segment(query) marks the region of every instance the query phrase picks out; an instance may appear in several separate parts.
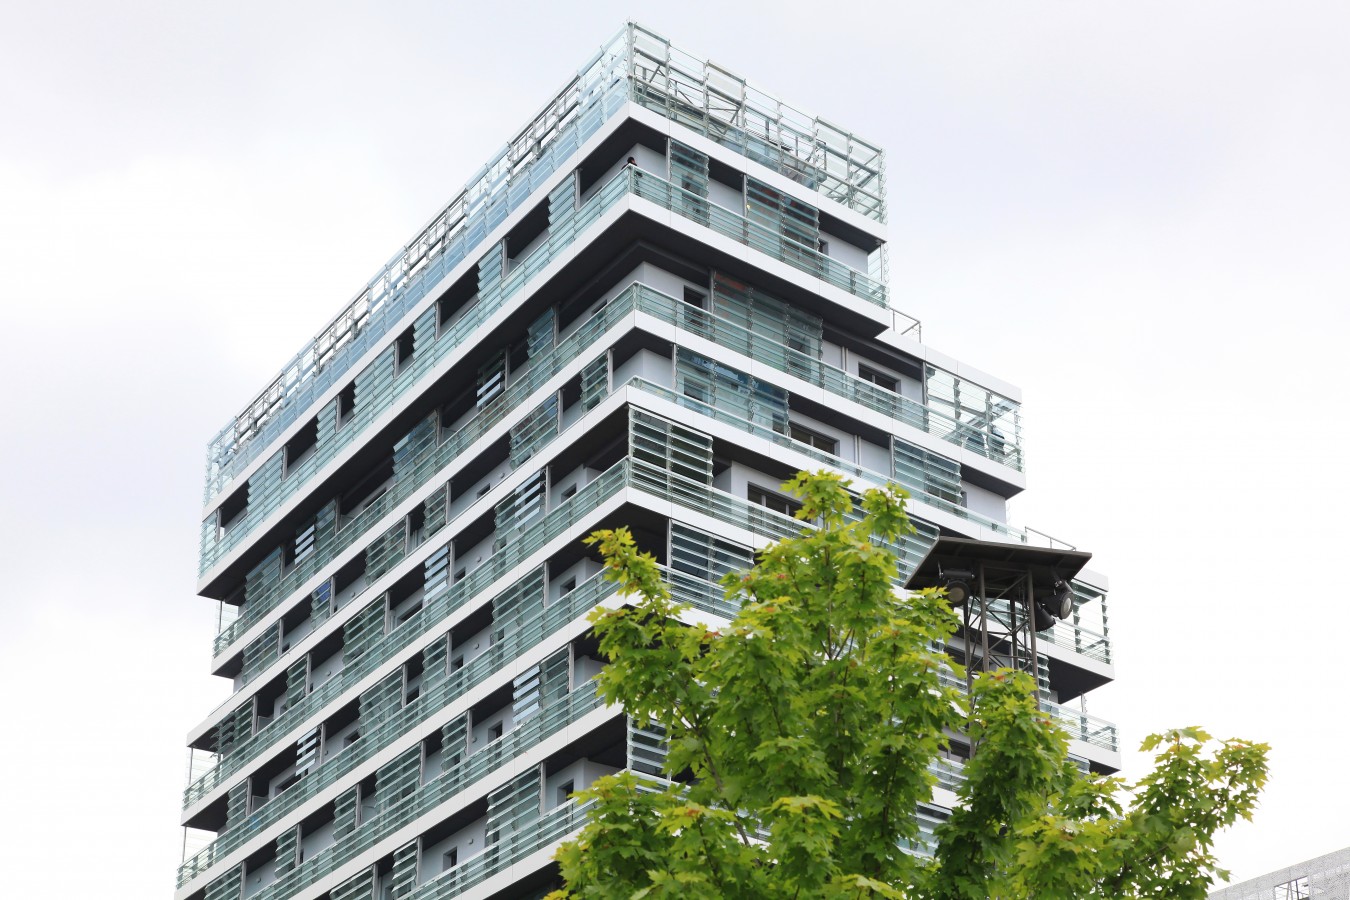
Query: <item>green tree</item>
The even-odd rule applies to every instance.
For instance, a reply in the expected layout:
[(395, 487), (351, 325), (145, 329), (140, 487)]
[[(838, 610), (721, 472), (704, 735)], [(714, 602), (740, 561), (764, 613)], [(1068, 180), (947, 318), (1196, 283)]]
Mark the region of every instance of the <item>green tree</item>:
[[(960, 671), (940, 649), (958, 624), (941, 591), (922, 591), (900, 600), (893, 589), (898, 563), (887, 545), (910, 532), (902, 489), (868, 490), (856, 512), (845, 479), (825, 472), (795, 477), (786, 487), (803, 501), (798, 517), (819, 524), (762, 552), (754, 569), (725, 578), (726, 595), (741, 600), (741, 612), (724, 631), (708, 630), (672, 599), (651, 555), (640, 552), (625, 528), (591, 535), (629, 605), (593, 612), (591, 620), (608, 664), (598, 681), (603, 698), (661, 726), (668, 736), (667, 783), (626, 772), (600, 780), (578, 796), (593, 803), (587, 826), (557, 854), (566, 887), (551, 898), (931, 898), (937, 900), (1004, 898), (1203, 898), (1218, 874), (1211, 841), (1219, 829), (1251, 814), (1266, 776), (1266, 746), (1233, 740), (1217, 743), (1193, 727), (1148, 738), (1143, 749), (1158, 751), (1155, 769), (1131, 789), (1115, 778), (1083, 776), (1067, 758), (1068, 737), (1038, 708), (1029, 676), (1010, 671), (978, 676), (970, 699), (938, 678), (944, 666)], [(922, 838), (913, 812), (932, 792), (929, 765), (958, 731), (979, 747), (965, 766), (959, 806), (938, 830), (932, 858), (905, 852)]]

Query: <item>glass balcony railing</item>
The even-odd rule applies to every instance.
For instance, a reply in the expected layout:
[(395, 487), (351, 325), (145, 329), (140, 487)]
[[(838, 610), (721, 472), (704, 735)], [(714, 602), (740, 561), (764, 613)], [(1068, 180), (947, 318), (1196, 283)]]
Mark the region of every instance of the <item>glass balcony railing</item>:
[[(831, 467), (845, 472), (872, 486), (879, 486), (895, 481), (894, 476), (885, 476), (844, 460), (837, 455), (828, 453), (761, 424), (750, 421), (741, 416), (676, 392), (670, 389), (641, 378), (632, 378), (624, 386), (648, 393), (689, 410), (773, 443), (791, 449)], [(937, 496), (908, 485), (907, 490), (923, 502), (936, 507), (1021, 543), (1029, 543), (1031, 539), (1026, 532)]]
[[(591, 681), (574, 690), (559, 702), (543, 707), (516, 725), (512, 731), (465, 757), (450, 769), (420, 785), (415, 792), (380, 810), (348, 837), (305, 860), (293, 870), (250, 896), (250, 900), (278, 900), (299, 886), (313, 883), (335, 871), (398, 830), (458, 795), (485, 775), (539, 744), (547, 737), (574, 724), (603, 705)], [(180, 869), (179, 886), (186, 882)], [(493, 854), (490, 847), (485, 855)]]
[[(429, 688), (427, 699), (414, 701), (426, 717), (504, 668), (515, 659), (618, 592), (617, 587), (598, 574), (548, 606), (540, 606), (520, 620), (519, 627), (444, 682)], [(363, 739), (250, 815), (246, 827), (228, 829), (184, 862), (179, 870), (178, 883), (181, 887), (351, 771), (381, 750), (378, 737), (368, 743)], [(338, 698), (399, 651), (426, 637), (426, 628), (467, 604), (466, 592), (451, 589), (440, 595), (362, 656), (355, 663), (272, 723), (284, 731), (284, 723), (295, 726), (320, 709), (343, 704)], [(707, 582), (663, 567), (675, 600), (726, 618), (734, 617), (738, 604), (726, 600), (720, 588)], [(442, 776), (441, 785), (466, 784), (480, 776), (489, 759), (501, 760), (502, 747), (509, 751), (514, 744), (507, 742), (493, 751), (473, 755), (473, 765)], [(185, 806), (198, 799), (231, 773), (220, 768), (185, 792)], [(518, 730), (507, 736), (518, 743)], [(388, 736), (397, 736), (397, 732), (381, 731)], [(549, 710), (541, 720), (547, 726)], [(270, 726), (268, 733), (280, 733)]]
[[(714, 488), (639, 461), (624, 459), (616, 463), (566, 502), (516, 534), (513, 539), (452, 588), (450, 602), (457, 608), (468, 598), (483, 593), (543, 545), (585, 519), (619, 490), (627, 485), (775, 541), (798, 534), (803, 523)], [(355, 665), (241, 743), (184, 791), (184, 807), (192, 805), (258, 756), (284, 734), (300, 726), (311, 713), (328, 706), (358, 679)], [(913, 568), (925, 554), (934, 534), (924, 534), (895, 546), (902, 566)], [(724, 616), (728, 608), (718, 598), (708, 600), (708, 610)], [(402, 628), (412, 635), (416, 630), (406, 624)], [(437, 598), (428, 598), (428, 611)], [(418, 621), (430, 622), (427, 613)]]
[(490, 846), (482, 853), (414, 888), (409, 900), (441, 900), (457, 896), (490, 877), (518, 863), (533, 853), (571, 836), (585, 825), (594, 801), (583, 804), (570, 801), (536, 817), (519, 816), (501, 824), (512, 833), (510, 844)]
[(859, 298), (880, 306), (887, 306), (887, 291), (884, 284), (776, 231), (754, 222), (742, 215), (710, 202), (707, 198), (682, 189), (663, 179), (636, 168), (630, 170), (630, 189), (636, 194), (734, 241), (815, 276)]
[[(290, 571), (263, 596), (246, 597), (245, 609), (216, 636), (214, 650), (219, 653), (264, 616), (284, 596), (294, 592), (331, 558), (347, 547), (393, 508), (510, 415), (525, 415), (522, 405), (529, 395), (573, 360), (591, 352), (609, 328), (635, 310), (697, 332), (747, 357), (818, 385), (826, 389), (952, 441), (964, 442), (973, 428), (949, 421), (944, 415), (779, 344), (755, 332), (696, 309), (641, 284), (633, 284), (550, 350), (536, 358), (501, 395), (480, 410), (445, 441), (428, 447), (429, 458), (410, 460), (406, 470), (420, 477), (402, 478), (396, 476), (379, 499), (355, 516), (342, 522), (338, 537), (325, 543), (326, 551), (314, 555)], [(230, 532), (239, 536), (204, 549), (203, 564), (208, 566), (248, 533), (249, 523), (239, 523)], [(1001, 461), (1020, 458), (1020, 447), (1012, 443)], [(299, 479), (295, 487), (285, 488), (290, 493), (299, 490)]]
[[(411, 619), (427, 625), (437, 620), (431, 617), (438, 613), (442, 616), (488, 590), (534, 551), (584, 518), (627, 483), (626, 467), (621, 462), (604, 473), (559, 507), (520, 533), (516, 539), (496, 553), (440, 597), (427, 598), (427, 608)], [(327, 707), (359, 680), (362, 663), (347, 670), (309, 695), (303, 702), (293, 707), (232, 749), (215, 767), (201, 776), (184, 791), (184, 807), (190, 806), (212, 791), (228, 776), (239, 771), (282, 735), (303, 723), (308, 716)], [(394, 634), (418, 635), (415, 627), (405, 623)], [(584, 600), (579, 596), (576, 601), (569, 601), (566, 608)]]
[(356, 360), (387, 337), (391, 328), (448, 272), (479, 248), (489, 233), (534, 194), (629, 99), (670, 118), (869, 217), (884, 221), (883, 152), (877, 147), (817, 117), (806, 115), (715, 65), (683, 53), (655, 33), (630, 23), (576, 74), (552, 100), (429, 224), (391, 259), (349, 303), (209, 445), (206, 503), (316, 398), (346, 375)]
[[(885, 286), (872, 279), (741, 216), (712, 205), (656, 176), (630, 167), (624, 169), (579, 208), (569, 228), (550, 236), (512, 269), (490, 296), (485, 295), (460, 318), (444, 329), (428, 349), (416, 372), (426, 374), (434, 364), (477, 336), (481, 326), (575, 241), (577, 235), (630, 192), (704, 224), (725, 235), (812, 274), (875, 304), (886, 305)], [(411, 390), (417, 379), (395, 377), (380, 395), (369, 398), (355, 420), (325, 438), (323, 445), (298, 469), (282, 478), (279, 471), (264, 473), (255, 495), (250, 480), (250, 507), (222, 533), (211, 516), (203, 522), (199, 571), (203, 574), (232, 549), (242, 544), (265, 517), (275, 511), (284, 499), (302, 491), (318, 471), (344, 447), (354, 443), (395, 398)], [(280, 429), (296, 418), (288, 414), (272, 420), (268, 428)], [(261, 449), (270, 439), (251, 441), (249, 446)], [(242, 457), (228, 469), (235, 473), (243, 468)], [(703, 207), (690, 205), (697, 200)]]

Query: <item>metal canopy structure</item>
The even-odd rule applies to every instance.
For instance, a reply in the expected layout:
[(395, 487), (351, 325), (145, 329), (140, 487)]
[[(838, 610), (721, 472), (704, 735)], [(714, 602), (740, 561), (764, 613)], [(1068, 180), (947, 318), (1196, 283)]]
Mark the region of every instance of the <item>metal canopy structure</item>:
[(1054, 621), (1044, 604), (1063, 590), (1092, 557), (1086, 552), (943, 536), (939, 539), (904, 585), (909, 590), (950, 587), (953, 603), (962, 607), (962, 636), (965, 645), (967, 689), (971, 686), (974, 673), (1008, 667), (1037, 676), (1036, 632)]

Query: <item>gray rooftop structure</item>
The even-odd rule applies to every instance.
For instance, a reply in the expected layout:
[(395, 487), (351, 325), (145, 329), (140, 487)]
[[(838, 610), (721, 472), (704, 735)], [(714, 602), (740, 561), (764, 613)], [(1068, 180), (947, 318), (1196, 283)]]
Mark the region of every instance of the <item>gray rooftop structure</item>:
[(1231, 885), (1210, 894), (1211, 900), (1325, 900), (1350, 900), (1350, 846), (1343, 849), (1272, 872), (1254, 879)]

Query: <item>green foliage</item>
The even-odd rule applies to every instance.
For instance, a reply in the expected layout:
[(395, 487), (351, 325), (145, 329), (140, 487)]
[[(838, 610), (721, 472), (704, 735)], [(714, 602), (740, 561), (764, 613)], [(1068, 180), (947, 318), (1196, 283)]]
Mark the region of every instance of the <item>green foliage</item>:
[[(933, 898), (1203, 898), (1216, 870), (1211, 848), (1215, 831), (1251, 814), (1266, 773), (1266, 746), (1228, 740), (1211, 753), (1209, 735), (1191, 728), (1148, 739), (1146, 751), (1162, 747), (1156, 769), (1128, 793), (1120, 780), (1082, 776), (1067, 758), (1068, 737), (1038, 708), (1029, 676), (1008, 671), (977, 677), (971, 701), (939, 680), (941, 667), (957, 668), (940, 649), (958, 624), (941, 591), (920, 591), (901, 600), (893, 589), (897, 562), (887, 544), (910, 532), (902, 489), (869, 490), (856, 513), (844, 479), (824, 472), (799, 476), (785, 486), (803, 501), (798, 517), (819, 525), (762, 551), (754, 569), (724, 578), (726, 594), (741, 601), (741, 612), (725, 631), (709, 631), (672, 600), (653, 557), (639, 551), (625, 528), (591, 535), (629, 605), (590, 615), (602, 654), (611, 661), (598, 678), (603, 698), (663, 727), (668, 737), (670, 783), (626, 773), (600, 780), (578, 797), (594, 803), (587, 827), (557, 855), (567, 888), (551, 898)], [(930, 799), (934, 780), (927, 768), (959, 731), (976, 745), (953, 817), (939, 829), (932, 860), (903, 851), (920, 840), (915, 808)]]

